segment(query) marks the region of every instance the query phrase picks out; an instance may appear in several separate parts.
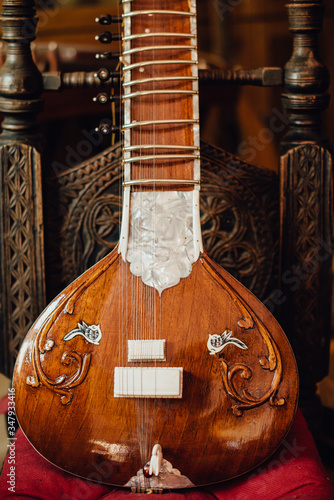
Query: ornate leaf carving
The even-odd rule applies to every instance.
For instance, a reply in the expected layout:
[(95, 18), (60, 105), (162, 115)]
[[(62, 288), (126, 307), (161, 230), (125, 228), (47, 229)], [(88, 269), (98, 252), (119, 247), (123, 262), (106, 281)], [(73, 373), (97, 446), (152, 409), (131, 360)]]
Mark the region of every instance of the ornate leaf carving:
[(0, 161), (2, 166), (1, 191), (1, 257), (3, 273), (2, 301), (3, 307), (2, 314), (3, 328), (6, 333), (9, 349), (8, 366), (2, 369), (9, 374), (20, 345), (29, 328), (44, 305), (44, 265), (40, 173), (40, 157), (38, 152), (30, 146), (22, 144), (10, 144), (0, 148)]
[[(60, 365), (66, 366), (74, 364), (76, 367), (76, 371), (70, 375), (62, 374), (54, 378), (47, 374), (43, 367), (43, 360), (45, 352), (50, 351), (56, 347), (54, 339), (48, 337), (51, 328), (57, 318), (64, 312), (71, 315), (74, 309), (75, 303), (84, 291), (112, 264), (118, 254), (114, 252), (114, 255), (107, 256), (103, 262), (103, 265), (94, 270), (84, 283), (80, 287), (76, 288), (68, 295), (60, 296), (58, 301), (55, 307), (46, 318), (41, 326), (38, 328), (37, 333), (33, 341), (31, 356), (31, 362), (33, 375), (26, 378), (26, 384), (36, 389), (41, 385), (55, 392), (61, 396), (61, 404), (66, 405), (72, 401), (73, 395), (73, 389), (82, 383), (86, 378), (90, 365), (92, 353), (80, 353), (74, 350), (64, 351), (61, 357), (58, 361)], [(87, 336), (88, 325), (83, 322), (81, 323), (87, 327), (85, 330)], [(70, 340), (72, 336), (64, 341)], [(52, 361), (57, 363), (57, 359)]]
[[(201, 214), (202, 229), (205, 247), (215, 260), (249, 288), (260, 298), (264, 299), (270, 290), (275, 287), (273, 281), (277, 271), (276, 259), (277, 255), (278, 201), (278, 187), (277, 178), (274, 173), (246, 164), (230, 154), (203, 143), (201, 147), (202, 165)], [(48, 200), (56, 195), (55, 205), (56, 209), (49, 215), (49, 249), (56, 244), (55, 237), (60, 234), (60, 246), (61, 262), (58, 255), (53, 257), (52, 266), (55, 272), (47, 280), (58, 285), (51, 294), (53, 295), (112, 249), (118, 242), (121, 211), (121, 191), (119, 183), (121, 179), (120, 156), (122, 149), (118, 146), (107, 150), (90, 161), (69, 170), (53, 180)], [(55, 192), (55, 180), (59, 189)], [(59, 283), (59, 274), (63, 277)]]
[(300, 375), (305, 385), (309, 379), (313, 383), (325, 376), (328, 363), (328, 349), (330, 325), (330, 282), (332, 247), (331, 236), (331, 222), (329, 217), (331, 202), (331, 159), (328, 151), (314, 144), (307, 144), (289, 151), (281, 160), (282, 174), (285, 183), (290, 179), (284, 208), (283, 233), (282, 277), (285, 300), (282, 310), (282, 318), (286, 332), (291, 340), (300, 370)]
[(277, 395), (282, 378), (282, 361), (279, 349), (267, 328), (257, 315), (255, 311), (250, 311), (249, 307), (243, 299), (235, 291), (213, 268), (207, 260), (203, 258), (202, 262), (210, 274), (212, 274), (230, 296), (245, 321), (245, 326), (240, 325), (240, 320), (238, 323), (243, 329), (247, 326), (252, 329), (256, 327), (263, 341), (268, 354), (259, 356), (259, 363), (262, 369), (270, 371), (273, 375), (267, 390), (262, 395), (253, 395), (245, 389), (240, 391), (235, 381), (239, 377), (247, 381), (251, 381), (253, 377), (253, 371), (250, 367), (243, 363), (237, 363), (230, 366), (223, 351), (218, 354), (222, 371), (222, 376), (224, 387), (227, 393), (236, 403), (232, 406), (233, 412), (236, 416), (242, 416), (245, 410), (249, 410), (269, 402), (270, 405), (277, 406), (281, 406), (285, 404), (285, 398), (277, 398)]

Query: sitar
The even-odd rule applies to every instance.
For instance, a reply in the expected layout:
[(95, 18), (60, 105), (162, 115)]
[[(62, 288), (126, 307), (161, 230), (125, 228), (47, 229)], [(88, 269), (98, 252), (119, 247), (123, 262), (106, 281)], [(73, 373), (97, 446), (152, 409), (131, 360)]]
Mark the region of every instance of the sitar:
[(52, 301), (29, 331), (18, 356), (14, 376), (18, 419), (23, 431), (37, 451), (55, 465), (77, 476), (139, 491), (194, 487), (220, 482), (237, 476), (259, 465), (277, 449), (287, 433), (295, 413), (297, 397), (297, 370), (292, 350), (280, 326), (261, 302), (208, 256), (202, 247), (200, 223), (200, 163), (197, 28), (195, 0), (123, 0), (122, 78), (123, 136), (123, 209), (120, 242), (112, 252), (78, 278)]

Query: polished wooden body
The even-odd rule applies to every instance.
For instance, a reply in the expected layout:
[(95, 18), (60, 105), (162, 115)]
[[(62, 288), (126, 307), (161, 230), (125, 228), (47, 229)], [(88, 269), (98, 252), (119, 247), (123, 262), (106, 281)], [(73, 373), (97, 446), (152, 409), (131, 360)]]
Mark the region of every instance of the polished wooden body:
[[(295, 411), (297, 395), (297, 375), (294, 357), (284, 333), (265, 307), (245, 288), (203, 253), (193, 267), (192, 274), (177, 285), (164, 291), (160, 298), (157, 291), (148, 287), (130, 273), (128, 265), (115, 250), (74, 282), (49, 305), (30, 331), (19, 354), (14, 376), (17, 401), (17, 415), (23, 430), (37, 450), (50, 461), (66, 471), (94, 480), (98, 470), (108, 471), (103, 475), (103, 482), (123, 486), (149, 460), (152, 447), (156, 442), (161, 444), (165, 458), (191, 480), (195, 486), (226, 480), (249, 470), (264, 461), (280, 444), (288, 430)], [(166, 339), (166, 360), (158, 365), (184, 367), (182, 399), (154, 399), (114, 398), (113, 393), (113, 375), (115, 366), (127, 366), (127, 338), (133, 338), (133, 326), (143, 333)], [(243, 350), (230, 343), (220, 354), (211, 355), (207, 349), (208, 334), (219, 334), (227, 329), (232, 330), (234, 337), (244, 342), (249, 349)], [(82, 322), (101, 326), (102, 338), (99, 345), (94, 345), (81, 336), (65, 341), (64, 336)]]
[[(132, 274), (125, 260), (127, 219), (125, 210), (121, 239), (122, 255), (116, 250), (81, 276), (52, 302), (32, 327), (20, 351), (14, 375), (18, 418), (23, 430), (40, 453), (62, 469), (92, 480), (98, 479), (110, 484), (124, 486), (150, 459), (153, 446), (159, 443), (167, 460), (196, 486), (225, 480), (247, 471), (264, 461), (280, 444), (289, 428), (295, 411), (297, 395), (297, 373), (293, 353), (279, 325), (256, 298), (203, 252), (194, 264), (190, 275), (160, 294)], [(187, 14), (165, 13), (171, 7), (166, 0), (158, 2), (163, 13), (144, 13), (153, 7), (150, 0), (125, 1), (123, 64), (124, 146), (125, 182), (165, 179), (163, 190), (194, 189), (192, 184), (184, 186), (184, 181), (198, 182), (199, 173), (199, 143), (196, 36), (194, 2), (175, 0), (172, 7)], [(178, 399), (157, 397), (114, 397), (114, 375), (116, 367), (137, 366), (179, 367), (183, 369), (182, 397)], [(127, 340), (165, 339), (166, 343), (166, 361), (128, 362)], [(213, 355), (208, 347), (209, 335), (220, 335), (231, 331), (223, 349)], [(84, 325), (100, 330), (99, 338), (68, 334)], [(156, 241), (149, 259), (159, 252), (160, 241)], [(173, 219), (167, 219), (165, 225), (173, 230)], [(199, 207), (194, 200), (190, 215)], [(146, 189), (141, 184), (132, 189)]]

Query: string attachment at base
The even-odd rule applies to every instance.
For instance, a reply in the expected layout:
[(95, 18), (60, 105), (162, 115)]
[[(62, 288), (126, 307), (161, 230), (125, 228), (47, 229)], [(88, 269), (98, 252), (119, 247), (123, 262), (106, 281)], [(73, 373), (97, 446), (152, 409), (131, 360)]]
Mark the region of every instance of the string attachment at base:
[(149, 493), (162, 493), (163, 489), (169, 489), (190, 488), (195, 486), (186, 476), (182, 475), (179, 470), (174, 468), (171, 463), (163, 458), (162, 449), (161, 444), (155, 444), (152, 450), (152, 455), (150, 461), (141, 469), (123, 486), (130, 487), (132, 492)]
[(153, 494), (162, 494), (163, 492), (163, 488), (145, 488), (137, 487), (134, 486), (130, 488), (132, 493)]

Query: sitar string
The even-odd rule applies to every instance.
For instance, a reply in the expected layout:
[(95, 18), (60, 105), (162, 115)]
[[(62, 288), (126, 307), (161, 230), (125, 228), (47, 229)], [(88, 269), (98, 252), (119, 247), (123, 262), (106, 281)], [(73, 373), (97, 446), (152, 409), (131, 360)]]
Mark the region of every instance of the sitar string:
[[(153, 230), (154, 234), (153, 257), (153, 262), (156, 262), (156, 225), (157, 221), (156, 216), (157, 207), (156, 192), (156, 185), (153, 183), (153, 197), (155, 201), (154, 208), (154, 225)], [(153, 123), (152, 132), (152, 140), (151, 144), (154, 146), (152, 151), (153, 155), (152, 168), (152, 179), (156, 179), (156, 162), (155, 158), (156, 150), (155, 146), (156, 142), (156, 130), (155, 123)], [(152, 287), (150, 291), (151, 299), (151, 309), (153, 332), (153, 340), (155, 337), (155, 325), (156, 319), (154, 313), (154, 309), (153, 302), (157, 292)], [(149, 441), (148, 445), (151, 450), (153, 447), (152, 438), (154, 422), (155, 422), (155, 415), (153, 410), (152, 415), (150, 428)], [(152, 108), (153, 114), (152, 119), (154, 122), (157, 118), (157, 101), (153, 92), (152, 97)], [(156, 66), (153, 63), (152, 68), (152, 89), (156, 90), (155, 80), (157, 72)], [(156, 17), (157, 16), (153, 15), (153, 27), (153, 32), (157, 32)], [(157, 51), (153, 50), (152, 57), (155, 61)], [(153, 0), (153, 10), (156, 10), (156, 0)], [(153, 404), (153, 409), (155, 408), (156, 398), (156, 393)], [(153, 38), (153, 45), (155, 45), (155, 38)], [(156, 367), (156, 360), (153, 365)]]
[[(154, 180), (157, 176), (167, 179), (172, 176), (171, 166), (189, 167), (189, 163), (175, 163), (177, 155), (164, 164), (157, 154), (158, 146), (169, 150), (179, 143), (181, 148), (192, 148), (188, 141), (189, 135), (185, 125), (178, 126), (171, 124), (168, 129), (156, 121), (160, 119), (165, 120), (178, 118), (178, 106), (184, 111), (186, 118), (185, 122), (190, 122), (190, 101), (181, 94), (188, 91), (180, 88), (180, 82), (177, 78), (188, 79), (192, 65), (188, 63), (188, 56), (194, 48), (190, 43), (185, 62), (179, 57), (185, 48), (180, 52), (173, 46), (169, 61), (165, 64), (155, 60), (158, 50), (154, 49), (156, 43), (154, 33), (166, 31), (176, 33), (180, 29), (191, 34), (191, 24), (189, 19), (184, 22), (170, 14), (138, 14), (131, 17), (131, 59), (126, 62), (134, 66), (131, 70), (130, 125), (130, 145), (137, 151), (133, 155), (141, 157), (136, 161), (130, 161), (131, 179), (153, 179), (153, 184), (148, 194), (145, 188), (133, 188), (131, 200), (133, 210), (133, 200), (142, 215), (131, 218), (131, 231), (144, 240), (140, 241), (136, 238), (135, 244), (139, 244), (140, 256), (138, 265), (142, 267), (141, 259), (145, 258), (145, 251), (150, 253), (149, 257), (155, 262), (157, 251), (156, 239), (161, 232), (161, 228), (157, 226), (157, 219), (160, 215), (157, 198), (161, 192)], [(136, 340), (140, 350), (147, 344), (150, 350), (148, 361), (144, 356), (135, 363), (141, 368), (148, 365), (157, 368), (157, 362), (153, 355), (153, 341), (166, 335), (161, 331), (162, 303), (155, 289), (142, 283), (142, 271), (131, 276), (131, 334), (129, 338)], [(153, 444), (155, 418), (158, 410), (158, 400), (159, 394), (155, 393), (153, 400), (139, 394), (134, 404), (138, 417), (138, 437), (143, 461), (147, 460)], [(168, 10), (167, 2), (152, 0), (132, 0), (131, 5), (132, 11), (142, 12), (147, 5), (150, 10)], [(169, 97), (155, 93), (164, 89), (158, 78), (162, 76), (166, 81), (176, 76), (176, 81), (171, 88), (180, 90), (180, 95)], [(147, 210), (146, 201), (147, 197), (151, 199), (149, 218), (150, 230), (154, 234), (149, 246), (145, 248), (146, 239), (141, 226)], [(160, 42), (167, 47), (170, 43), (170, 36), (164, 36)], [(172, 35), (173, 43), (179, 45), (179, 36)], [(136, 35), (152, 32), (150, 37), (140, 37)], [(167, 61), (169, 55), (165, 49), (162, 54)], [(174, 61), (178, 59), (181, 64), (175, 69)], [(146, 150), (151, 150), (149, 157), (145, 159)], [(180, 142), (174, 142), (179, 133)], [(144, 373), (143, 368), (139, 373), (142, 378)], [(136, 380), (132, 370), (134, 387)], [(136, 121), (140, 120), (137, 126), (132, 126)], [(183, 62), (187, 65), (185, 70)]]
[[(124, 284), (126, 281), (124, 274), (124, 266), (121, 266), (122, 270), (120, 280), (120, 293), (118, 294), (119, 308), (118, 331), (119, 336), (118, 343), (118, 365), (119, 367), (123, 366), (124, 336), (124, 297), (125, 295)], [(123, 76), (123, 65), (119, 62), (118, 64), (120, 77), (119, 82), (119, 120), (121, 121), (123, 116), (122, 96), (123, 90), (122, 84)], [(119, 185), (118, 192), (119, 200), (123, 200), (123, 183), (119, 181)], [(121, 15), (123, 11), (123, 7), (121, 3), (117, 3), (117, 16)], [(121, 227), (122, 221), (122, 213), (123, 212), (119, 211), (119, 227)], [(122, 52), (122, 41), (119, 42), (120, 51)], [(121, 173), (124, 179), (124, 172)], [(120, 124), (120, 130), (121, 128), (121, 123)]]
[[(137, 301), (137, 305), (136, 312), (138, 325), (137, 336), (137, 341), (146, 340), (145, 316), (144, 313), (145, 289), (140, 281), (141, 279), (138, 275), (137, 280), (137, 291), (136, 295)], [(139, 432), (138, 439), (140, 443), (142, 466), (147, 459), (146, 434), (147, 431), (145, 423), (145, 407), (146, 403), (145, 398), (139, 397), (137, 401), (139, 424)], [(140, 122), (145, 121), (147, 112), (144, 100), (140, 95), (137, 102), (137, 107), (139, 104), (139, 118)], [(140, 211), (143, 217), (144, 204), (143, 199), (143, 193), (141, 188), (139, 193), (140, 205)], [(139, 146), (142, 146), (143, 141), (143, 137), (144, 126), (139, 126), (139, 138), (138, 140)], [(139, 33), (143, 33), (143, 17), (139, 15), (139, 22), (136, 23)], [(139, 178), (142, 179), (144, 172), (143, 160), (140, 160), (138, 168), (139, 174)], [(141, 251), (141, 258), (144, 259), (143, 249), (144, 245), (144, 241), (140, 241), (139, 243)], [(137, 0), (135, 10), (142, 10), (142, 2)], [(138, 52), (138, 58), (141, 63), (146, 54), (145, 53)], [(143, 239), (143, 234), (138, 226), (139, 233)], [(144, 361), (140, 359), (140, 366), (143, 366)], [(139, 152), (139, 153), (142, 158), (142, 150), (140, 147)], [(143, 375), (143, 371), (141, 371), (141, 378)], [(139, 67), (139, 72), (141, 72), (141, 67)], [(141, 261), (141, 267), (143, 267), (143, 263)], [(140, 220), (138, 217), (138, 225)]]

